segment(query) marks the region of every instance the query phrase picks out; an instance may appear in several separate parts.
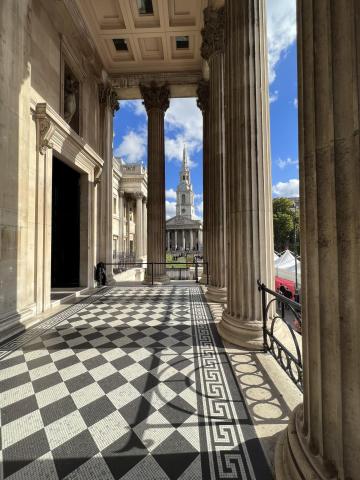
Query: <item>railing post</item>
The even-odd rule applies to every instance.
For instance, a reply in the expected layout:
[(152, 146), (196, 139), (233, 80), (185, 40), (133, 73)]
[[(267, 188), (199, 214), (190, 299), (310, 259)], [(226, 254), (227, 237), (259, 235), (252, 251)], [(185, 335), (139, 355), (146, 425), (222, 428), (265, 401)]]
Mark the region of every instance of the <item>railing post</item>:
[(196, 283), (199, 283), (198, 278), (198, 264), (199, 263), (195, 262), (195, 275)]
[(266, 302), (266, 293), (263, 287), (263, 285), (261, 285), (262, 293), (262, 302), (263, 322), (263, 337), (264, 351), (265, 353), (267, 349), (266, 334), (267, 321)]

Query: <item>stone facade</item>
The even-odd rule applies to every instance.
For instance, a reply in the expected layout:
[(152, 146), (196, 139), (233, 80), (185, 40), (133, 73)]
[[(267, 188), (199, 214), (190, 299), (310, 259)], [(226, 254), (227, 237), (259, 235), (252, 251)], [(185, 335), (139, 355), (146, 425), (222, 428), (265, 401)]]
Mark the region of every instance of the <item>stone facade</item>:
[(131, 258), (142, 261), (146, 258), (146, 249), (147, 245), (146, 238), (147, 200), (147, 173), (142, 164), (126, 164), (119, 158), (115, 158), (113, 162), (113, 214), (112, 231), (113, 245), (112, 252), (114, 261), (124, 258)]

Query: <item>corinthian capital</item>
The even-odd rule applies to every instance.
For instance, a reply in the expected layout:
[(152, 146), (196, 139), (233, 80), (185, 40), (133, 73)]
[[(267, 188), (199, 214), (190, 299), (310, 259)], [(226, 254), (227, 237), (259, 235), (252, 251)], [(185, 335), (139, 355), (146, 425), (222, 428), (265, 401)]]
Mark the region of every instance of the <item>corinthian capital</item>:
[(209, 81), (203, 79), (199, 81), (197, 89), (197, 104), (200, 109), (203, 113), (208, 110), (209, 98)]
[(204, 8), (204, 27), (201, 32), (202, 38), (201, 55), (205, 60), (209, 60), (210, 57), (216, 53), (220, 53), (224, 51), (224, 26), (225, 22), (224, 9), (222, 6), (220, 9), (215, 9), (211, 7)]
[(145, 107), (147, 112), (153, 109), (159, 109), (165, 112), (169, 106), (169, 99), (170, 93), (167, 82), (163, 86), (158, 86), (155, 81), (152, 81), (149, 86), (141, 84), (139, 85), (141, 94), (143, 98), (143, 103)]
[(119, 106), (118, 97), (116, 92), (111, 86), (107, 86), (103, 84), (99, 84), (99, 102), (103, 104), (106, 104), (112, 110), (113, 114), (120, 108)]

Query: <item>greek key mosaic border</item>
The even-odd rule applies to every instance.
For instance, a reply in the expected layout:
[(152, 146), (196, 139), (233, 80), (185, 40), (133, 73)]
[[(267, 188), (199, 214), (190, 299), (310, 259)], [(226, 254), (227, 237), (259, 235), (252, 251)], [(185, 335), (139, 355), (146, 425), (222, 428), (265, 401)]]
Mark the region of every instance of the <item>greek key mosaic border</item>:
[(216, 479), (256, 479), (249, 453), (246, 447), (246, 442), (241, 424), (251, 422), (244, 406), (243, 411), (236, 407), (228, 380), (229, 374), (232, 378), (232, 370), (220, 339), (215, 339), (211, 324), (214, 327), (210, 312), (204, 300), (202, 290), (198, 287), (189, 289), (195, 338), (194, 343), (196, 353), (195, 357), (198, 361), (197, 370), (201, 387), (201, 399), (199, 407), (199, 412), (204, 419), (205, 429), (205, 444), (202, 450), (207, 452), (208, 456), (209, 468), (208, 477)]
[(14, 351), (40, 335), (45, 331), (52, 328), (64, 320), (77, 313), (88, 305), (97, 302), (113, 288), (111, 287), (103, 287), (103, 288), (81, 300), (77, 303), (46, 319), (31, 327), (22, 333), (18, 334), (16, 337), (1, 345), (0, 346), (0, 360), (2, 359)]

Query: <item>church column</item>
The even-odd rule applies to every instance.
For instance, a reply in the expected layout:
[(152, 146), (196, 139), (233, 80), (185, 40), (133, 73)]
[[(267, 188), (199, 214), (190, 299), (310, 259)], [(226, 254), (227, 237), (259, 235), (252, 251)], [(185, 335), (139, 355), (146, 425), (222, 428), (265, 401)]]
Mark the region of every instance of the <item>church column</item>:
[(206, 295), (209, 301), (222, 303), (226, 301), (226, 269), (225, 218), (225, 202), (224, 179), (225, 168), (224, 119), (224, 7), (217, 10), (208, 6), (204, 11), (204, 19), (205, 27), (202, 31), (203, 41), (201, 51), (203, 58), (207, 60), (209, 65), (209, 157), (209, 188), (213, 207), (210, 213), (211, 250), (207, 252), (210, 269), (210, 282)]
[(193, 230), (190, 229), (189, 233), (190, 235), (190, 250), (193, 250)]
[(226, 139), (226, 172), (228, 257), (227, 262), (228, 266), (227, 285), (228, 291), (227, 306), (219, 326), (219, 332), (225, 339), (243, 347), (258, 349), (263, 347), (261, 298), (257, 286), (257, 279), (272, 288), (274, 283), (273, 260), (273, 231), (269, 131), (266, 31), (265, 0), (228, 0), (226, 6), (225, 67)]
[(142, 246), (143, 240), (143, 220), (142, 216), (143, 210), (143, 195), (140, 191), (135, 194), (136, 200), (136, 226), (135, 224), (136, 231), (136, 260), (138, 261), (142, 260), (143, 254)]
[[(209, 230), (209, 206), (211, 191), (209, 188), (209, 115), (209, 82), (205, 80), (201, 80), (198, 85), (197, 92), (198, 97), (197, 104), (203, 115), (203, 239), (204, 237), (203, 246), (203, 262), (207, 262), (208, 256), (208, 251), (210, 251), (211, 236)], [(201, 283), (206, 283), (207, 281), (206, 271), (204, 267), (200, 282)], [(200, 244), (200, 239), (198, 241)]]
[[(113, 140), (113, 114), (119, 109), (119, 105), (115, 91), (108, 85), (100, 84), (99, 89), (100, 115), (102, 128), (101, 135), (101, 153), (104, 163), (99, 186), (98, 204), (98, 217), (99, 221), (98, 232), (98, 262), (112, 263), (112, 224), (113, 202)], [(107, 269), (107, 278), (112, 278), (112, 269), (109, 265)]]
[(359, 433), (360, 415), (360, 379), (359, 368), (360, 334), (359, 324), (360, 310), (359, 296), (360, 286), (359, 254), (360, 248), (360, 150), (359, 146), (360, 102), (360, 34), (359, 30), (360, 6), (358, 0), (318, 0), (314, 3), (305, 1), (298, 3), (298, 47), (300, 197), (301, 203), (302, 309), (303, 323), (304, 403), (296, 409), (285, 432), (278, 445), (275, 465), (277, 479), (319, 479), (354, 480), (360, 477), (360, 437)]
[(178, 232), (179, 231), (175, 230), (175, 250), (177, 250), (178, 246)]
[(119, 240), (119, 251), (120, 255), (121, 253), (124, 249), (124, 192), (123, 190), (119, 190)]
[[(153, 81), (150, 86), (140, 85), (140, 89), (148, 116), (148, 226), (147, 230), (148, 236), (148, 262), (164, 262), (166, 257), (165, 218), (165, 166), (164, 143), (164, 114), (169, 105), (169, 90), (166, 84), (160, 87)], [(153, 269), (154, 274), (153, 277), (155, 283), (168, 283), (169, 279), (166, 273), (165, 265), (155, 265)], [(152, 280), (151, 270), (147, 268), (147, 273), (145, 279), (145, 283), (150, 283)]]
[(167, 251), (170, 251), (170, 231), (167, 231)]
[(185, 242), (185, 231), (184, 229), (180, 232), (182, 232), (182, 250), (185, 250), (186, 247)]

